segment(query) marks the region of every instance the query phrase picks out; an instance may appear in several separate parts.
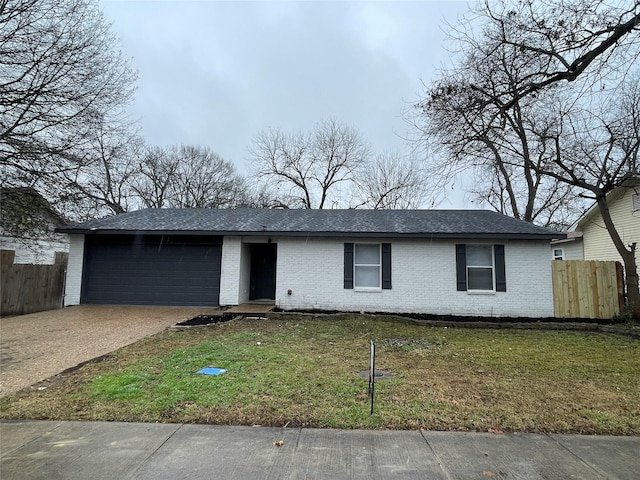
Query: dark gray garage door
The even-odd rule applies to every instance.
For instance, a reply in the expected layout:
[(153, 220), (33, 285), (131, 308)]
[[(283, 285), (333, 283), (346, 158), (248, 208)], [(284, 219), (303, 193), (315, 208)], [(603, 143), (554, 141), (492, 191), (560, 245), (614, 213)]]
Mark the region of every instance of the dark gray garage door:
[(86, 235), (85, 240), (85, 254), (81, 303), (96, 304), (167, 305), (219, 305), (221, 254), (221, 237), (175, 236)]

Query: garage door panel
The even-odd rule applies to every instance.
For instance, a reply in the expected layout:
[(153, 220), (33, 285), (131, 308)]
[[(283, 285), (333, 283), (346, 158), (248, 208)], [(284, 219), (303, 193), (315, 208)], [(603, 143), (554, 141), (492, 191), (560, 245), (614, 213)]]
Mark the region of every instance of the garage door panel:
[(124, 238), (119, 236), (115, 238), (93, 238), (86, 242), (82, 297), (82, 303), (158, 305), (218, 305), (219, 301), (221, 250), (221, 242), (219, 236), (203, 239), (196, 243), (179, 244), (180, 240), (174, 237), (172, 244), (166, 244), (163, 237), (134, 237)]

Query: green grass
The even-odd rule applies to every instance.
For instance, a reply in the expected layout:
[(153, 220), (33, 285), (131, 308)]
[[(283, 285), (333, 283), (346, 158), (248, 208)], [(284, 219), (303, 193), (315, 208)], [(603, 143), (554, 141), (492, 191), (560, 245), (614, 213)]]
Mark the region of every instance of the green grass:
[[(242, 320), (195, 330), (167, 332), (140, 341), (82, 367), (72, 373), (45, 383), (46, 390), (33, 389), (0, 400), (0, 417), (211, 423), (215, 424), (280, 425), (349, 428), (437, 429), (456, 430), (600, 433), (633, 435), (640, 434), (640, 342), (621, 336), (596, 333), (531, 330), (446, 328), (420, 326), (390, 318), (347, 315), (323, 317), (285, 315), (268, 320)], [(377, 383), (375, 415), (369, 415), (367, 384), (357, 373), (368, 368), (369, 338), (377, 339), (377, 368), (391, 372), (393, 380)], [(227, 373), (216, 377), (196, 373), (200, 368), (211, 366), (228, 369)]]

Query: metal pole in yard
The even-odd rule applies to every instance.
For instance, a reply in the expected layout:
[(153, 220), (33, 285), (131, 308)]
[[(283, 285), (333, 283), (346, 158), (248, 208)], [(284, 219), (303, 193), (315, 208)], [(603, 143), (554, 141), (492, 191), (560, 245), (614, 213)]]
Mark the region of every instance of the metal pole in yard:
[(370, 339), (370, 357), (369, 380), (369, 394), (371, 403), (370, 414), (371, 416), (374, 412), (374, 408), (375, 386), (375, 344), (374, 339)]

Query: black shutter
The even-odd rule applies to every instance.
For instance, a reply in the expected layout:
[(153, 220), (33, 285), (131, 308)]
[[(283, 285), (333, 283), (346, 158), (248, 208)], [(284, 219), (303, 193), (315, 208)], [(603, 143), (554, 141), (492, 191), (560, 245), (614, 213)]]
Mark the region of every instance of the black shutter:
[(467, 291), (466, 265), (466, 244), (456, 244), (456, 264), (457, 286), (457, 291)]
[(506, 277), (505, 260), (505, 256), (504, 245), (494, 245), (495, 276), (496, 280), (496, 291), (501, 292), (506, 292)]
[(382, 289), (392, 289), (391, 276), (391, 243), (382, 243)]
[(353, 282), (354, 260), (354, 243), (344, 243), (344, 289), (353, 289)]

